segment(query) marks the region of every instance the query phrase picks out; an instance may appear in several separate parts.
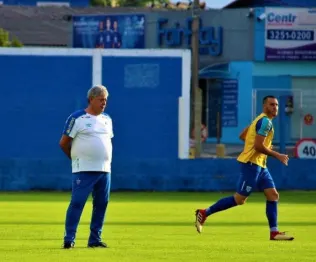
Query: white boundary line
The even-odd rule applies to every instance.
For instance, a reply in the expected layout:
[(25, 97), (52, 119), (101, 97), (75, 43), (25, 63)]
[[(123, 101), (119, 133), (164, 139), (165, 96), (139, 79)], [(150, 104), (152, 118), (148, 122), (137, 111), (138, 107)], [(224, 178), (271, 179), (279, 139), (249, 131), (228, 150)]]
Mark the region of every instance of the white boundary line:
[(23, 47), (19, 48), (0, 48), (0, 55), (25, 55), (56, 56), (92, 56), (96, 52), (100, 53), (103, 56), (107, 56), (126, 57), (124, 56), (133, 57), (178, 57), (182, 57), (191, 53), (189, 50), (181, 49), (99, 49), (67, 48), (63, 48), (41, 47), (42, 48), (34, 47)]
[(93, 49), (81, 49), (61, 48), (43, 47), (39, 48), (35, 47), (23, 47), (21, 48), (0, 48), (0, 55), (16, 55), (37, 56), (92, 56), (93, 54)]

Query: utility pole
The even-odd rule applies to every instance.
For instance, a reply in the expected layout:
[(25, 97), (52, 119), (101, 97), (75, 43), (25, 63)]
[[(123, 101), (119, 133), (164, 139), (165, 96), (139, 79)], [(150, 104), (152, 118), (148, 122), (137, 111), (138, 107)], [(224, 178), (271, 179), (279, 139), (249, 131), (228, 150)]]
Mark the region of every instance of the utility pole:
[(192, 66), (191, 70), (192, 74), (191, 89), (191, 122), (194, 129), (195, 147), (195, 156), (196, 158), (200, 157), (201, 153), (201, 129), (202, 107), (202, 99), (201, 90), (199, 87), (199, 19), (200, 5), (199, 0), (194, 0), (192, 8), (192, 35), (191, 39), (192, 55)]

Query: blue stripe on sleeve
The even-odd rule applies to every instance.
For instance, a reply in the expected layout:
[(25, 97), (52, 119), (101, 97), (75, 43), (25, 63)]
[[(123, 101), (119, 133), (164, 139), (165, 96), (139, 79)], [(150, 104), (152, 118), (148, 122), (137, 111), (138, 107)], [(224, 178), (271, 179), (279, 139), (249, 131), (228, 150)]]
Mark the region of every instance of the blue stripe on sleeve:
[(256, 124), (256, 133), (259, 135), (264, 136), (266, 137), (272, 128), (272, 122), (266, 117), (262, 117), (264, 118), (259, 119)]
[(79, 118), (81, 116), (86, 114), (85, 110), (79, 110), (70, 115), (66, 121), (63, 131), (63, 134), (69, 136), (69, 135), (71, 132), (77, 118)]

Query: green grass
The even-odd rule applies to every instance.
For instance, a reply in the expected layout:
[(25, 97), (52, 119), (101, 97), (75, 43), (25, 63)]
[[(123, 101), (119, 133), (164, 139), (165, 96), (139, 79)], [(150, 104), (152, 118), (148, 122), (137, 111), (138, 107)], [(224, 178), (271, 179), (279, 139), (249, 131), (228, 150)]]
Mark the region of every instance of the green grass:
[(194, 227), (194, 209), (202, 207), (207, 207), (219, 198), (230, 194), (228, 193), (150, 193), (122, 192), (112, 193), (103, 234), (104, 240), (109, 245), (109, 249), (86, 249), (91, 213), (91, 200), (87, 203), (79, 226), (75, 250), (61, 250), (64, 227), (64, 218), (70, 196), (70, 193), (53, 193), (33, 192), (31, 193), (0, 193), (0, 261), (21, 262), (28, 261), (33, 262), (52, 261), (83, 262), (98, 261), (182, 261), (243, 261), (269, 261), (315, 261), (316, 225), (316, 209), (315, 204), (316, 192), (281, 192), (281, 200), (279, 206), (279, 221), (280, 229), (293, 233), (296, 239), (291, 242), (268, 241), (268, 229), (265, 213), (265, 200), (262, 194), (258, 193), (253, 194), (246, 205), (218, 213), (208, 219), (201, 235), (197, 234)]

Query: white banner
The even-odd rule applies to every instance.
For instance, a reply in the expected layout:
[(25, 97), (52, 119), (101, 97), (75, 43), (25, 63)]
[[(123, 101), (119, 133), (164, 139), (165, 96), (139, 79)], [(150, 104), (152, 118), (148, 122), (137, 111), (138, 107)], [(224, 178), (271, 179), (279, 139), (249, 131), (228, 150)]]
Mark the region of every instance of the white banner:
[(265, 60), (316, 60), (316, 9), (298, 8), (266, 8), (265, 15)]

